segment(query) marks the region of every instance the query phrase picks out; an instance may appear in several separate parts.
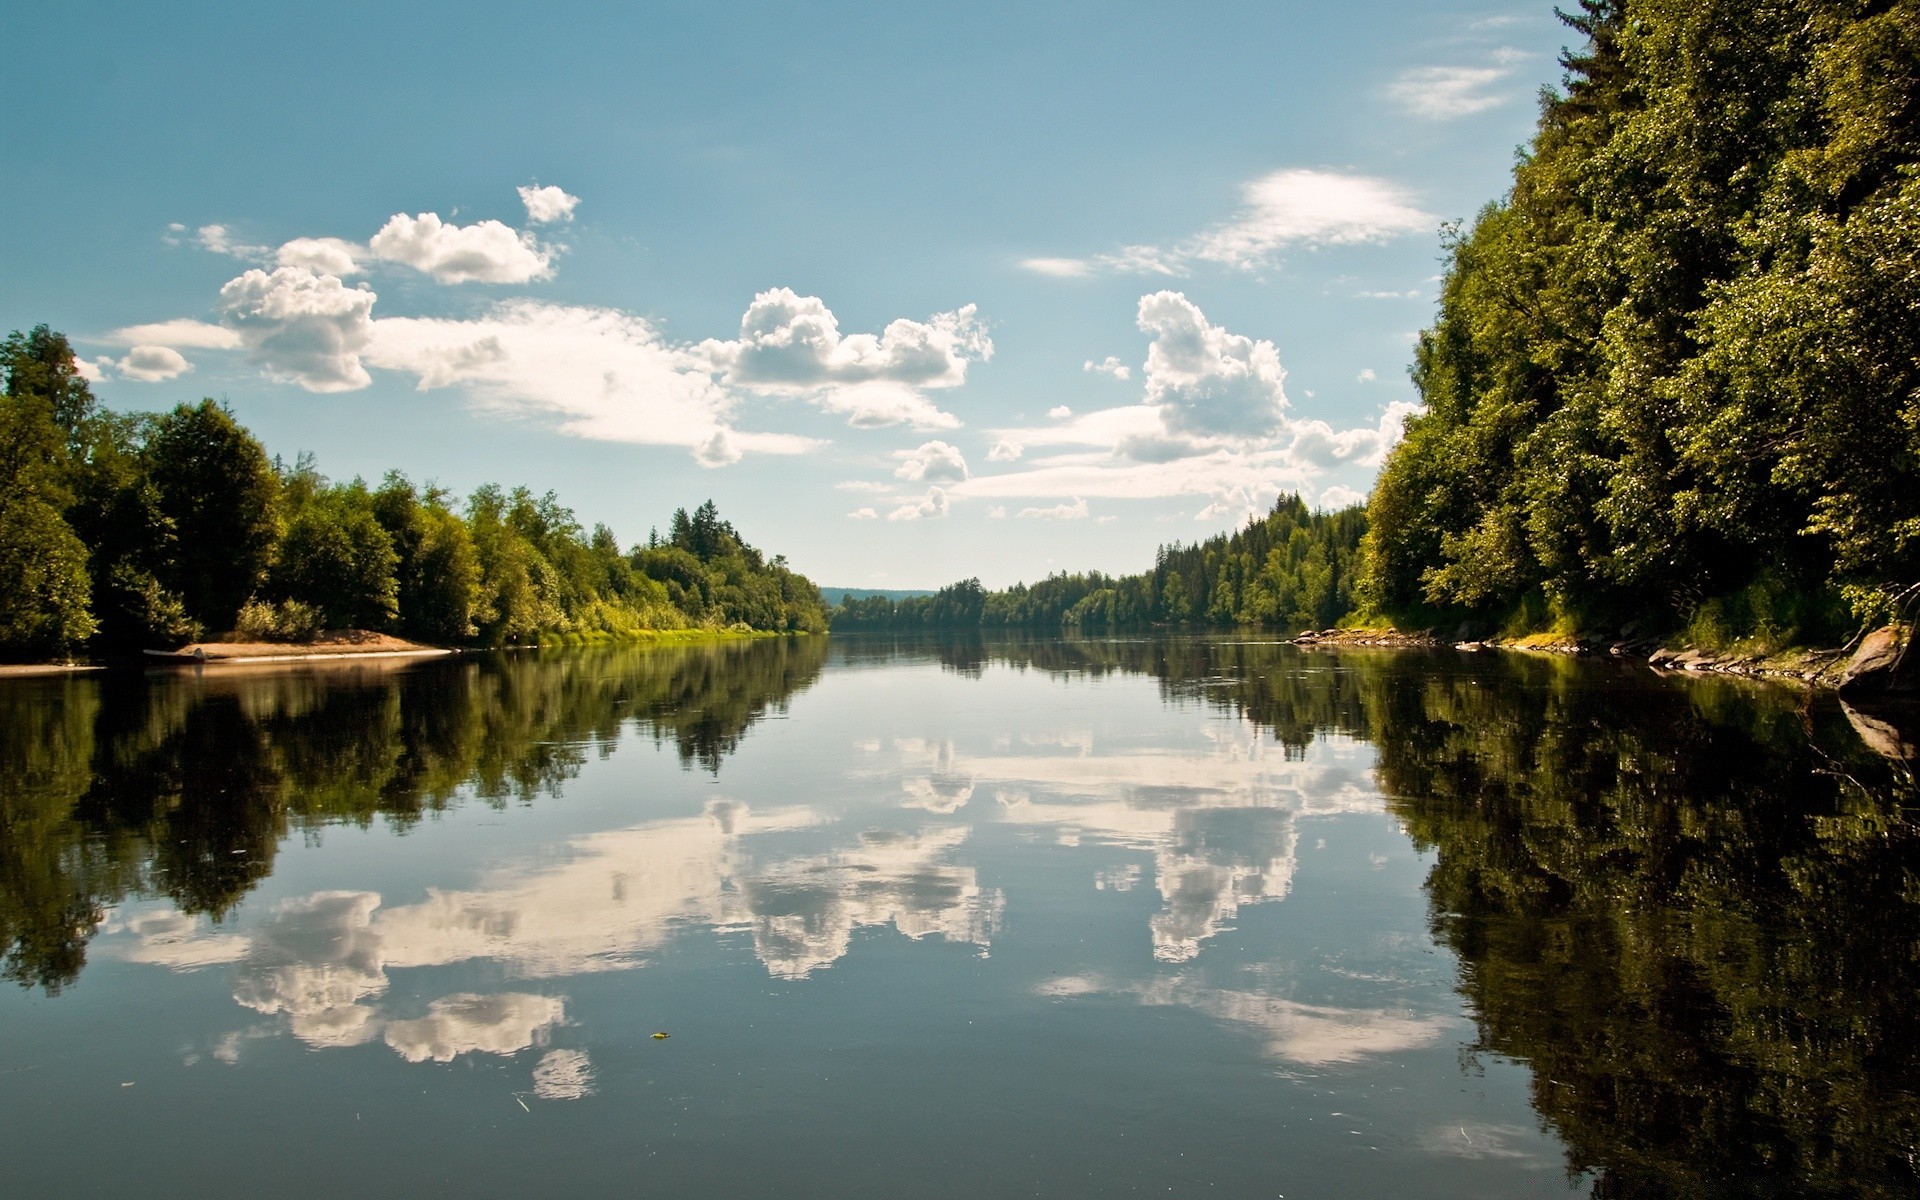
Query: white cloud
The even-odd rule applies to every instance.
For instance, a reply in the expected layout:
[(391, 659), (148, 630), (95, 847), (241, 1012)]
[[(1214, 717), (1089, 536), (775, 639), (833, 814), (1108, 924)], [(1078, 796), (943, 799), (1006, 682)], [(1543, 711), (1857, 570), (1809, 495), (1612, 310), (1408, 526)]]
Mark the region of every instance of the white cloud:
[(871, 507), (862, 507), (847, 513), (848, 518), (859, 520), (868, 520), (877, 518), (877, 511)]
[(138, 345), (115, 364), (122, 375), (131, 379), (144, 382), (156, 382), (175, 378), (193, 369), (193, 365), (177, 351), (168, 347), (155, 345)]
[(1065, 405), (1060, 405), (1050, 408), (1047, 412), (1047, 416), (1052, 419), (1061, 420), (1071, 417), (1072, 411), (1070, 407)]
[(255, 268), (223, 285), (220, 294), (222, 310), (246, 347), (274, 379), (297, 384), (312, 392), (337, 392), (365, 387), (371, 381), (359, 358), (372, 340), (371, 310), (376, 297), (371, 290), (347, 288), (338, 277), (318, 274), (309, 268), (280, 267), (269, 273)]
[(197, 239), (201, 247), (211, 252), (246, 259), (260, 259), (266, 257), (268, 251), (266, 247), (248, 244), (236, 240), (231, 230), (223, 224), (210, 224), (199, 227), (196, 233)]
[(1029, 271), (1056, 277), (1067, 278), (1084, 276), (1092, 272), (1094, 265), (1086, 260), (1062, 257), (1035, 257), (1022, 260), (1019, 265)]
[(1083, 371), (1110, 375), (1117, 380), (1124, 381), (1131, 379), (1131, 367), (1123, 363), (1116, 356), (1108, 356), (1099, 363), (1088, 359), (1083, 365)]
[(116, 330), (109, 340), (122, 345), (155, 345), (183, 349), (231, 350), (240, 348), (243, 344), (240, 335), (230, 328), (185, 318), (180, 318), (161, 322), (131, 326)]
[(1390, 403), (1372, 425), (1338, 430), (1323, 420), (1295, 421), (1286, 410), (1283, 370), (1273, 343), (1238, 335), (1208, 322), (1202, 312), (1178, 292), (1157, 292), (1141, 298), (1140, 327), (1152, 336), (1143, 383), (1144, 402), (1069, 416), (1050, 424), (992, 430), (991, 462), (1021, 462), (1019, 468), (954, 483), (953, 496), (996, 500), (1015, 497), (1080, 502), (1085, 498), (1144, 499), (1202, 496), (1210, 501), (1196, 516), (1202, 520), (1258, 512), (1285, 490), (1311, 494), (1329, 471), (1377, 466), (1419, 406), (1405, 402)]
[(911, 387), (887, 381), (876, 381), (827, 388), (815, 394), (814, 400), (826, 412), (845, 416), (848, 427), (864, 429), (903, 427), (926, 431), (958, 428), (962, 424), (957, 417), (942, 410), (923, 394)]
[(1024, 508), (1017, 514), (1020, 519), (1037, 519), (1065, 521), (1086, 519), (1090, 514), (1085, 499), (1076, 498), (1071, 504), (1064, 504), (1048, 507), (1032, 507)]
[(1356, 377), (1357, 381), (1362, 383), (1373, 382), (1377, 380), (1377, 375), (1375, 371), (1370, 368), (1360, 370)]
[(1419, 289), (1408, 289), (1403, 291), (1380, 291), (1376, 290), (1355, 292), (1356, 298), (1369, 299), (1418, 299), (1422, 294)]
[[(373, 318), (376, 293), (365, 284), (348, 288), (341, 276), (381, 262), (402, 263), (444, 282), (520, 283), (550, 275), (556, 248), (494, 220), (460, 226), (426, 213), (394, 215), (366, 245), (328, 237), (293, 238), (272, 252), (239, 244), (223, 225), (203, 228), (201, 243), (225, 253), (257, 254), (278, 264), (248, 271), (222, 287), (220, 326), (184, 318), (122, 329), (114, 340), (143, 351), (126, 369), (138, 379), (189, 368), (180, 349), (246, 349), (271, 378), (318, 392), (354, 390), (371, 384), (370, 367), (410, 373), (421, 389), (458, 388), (483, 408), (558, 419), (561, 431), (582, 437), (685, 448), (703, 467), (730, 464), (751, 453), (795, 454), (824, 444), (819, 438), (739, 430), (735, 411), (761, 398), (800, 397), (857, 428), (906, 427), (930, 431), (958, 428), (960, 419), (937, 405), (928, 393), (963, 385), (970, 365), (991, 358), (993, 343), (971, 304), (918, 321), (897, 318), (878, 333), (843, 334), (824, 301), (779, 287), (758, 294), (743, 316), (738, 339), (671, 343), (647, 321), (617, 310), (513, 300), (471, 317)], [(565, 221), (578, 200), (556, 187), (519, 188), (533, 221)], [(951, 482), (966, 478), (939, 465), (923, 478)], [(115, 361), (101, 358), (87, 368), (104, 379)]]
[(1087, 259), (1029, 259), (1022, 265), (1052, 275), (1082, 275), (1097, 268), (1114, 273), (1182, 276), (1198, 261), (1247, 271), (1271, 266), (1279, 252), (1293, 245), (1344, 245), (1380, 242), (1430, 228), (1436, 219), (1419, 209), (1403, 187), (1377, 178), (1331, 171), (1293, 168), (1274, 171), (1242, 185), (1243, 208), (1232, 218), (1170, 246), (1131, 245)]
[(1292, 423), (1294, 439), (1288, 450), (1288, 455), (1298, 463), (1320, 469), (1328, 469), (1339, 463), (1349, 463), (1369, 467), (1378, 467), (1386, 454), (1402, 437), (1405, 419), (1422, 411), (1421, 406), (1413, 402), (1397, 401), (1388, 405), (1375, 425), (1335, 431), (1324, 421), (1317, 420)]
[(1422, 67), (1403, 72), (1386, 90), (1390, 98), (1415, 115), (1432, 120), (1451, 120), (1483, 112), (1506, 103), (1512, 97), (1490, 90), (1512, 74), (1512, 53), (1498, 52), (1494, 57), (1499, 65), (1483, 67)]
[(973, 304), (935, 315), (924, 323), (900, 318), (889, 323), (881, 334), (841, 334), (836, 317), (819, 297), (801, 296), (784, 286), (759, 293), (745, 313), (737, 340), (704, 342), (701, 347), (727, 382), (768, 394), (810, 396), (827, 411), (848, 415), (850, 425), (869, 428), (903, 424), (921, 428), (953, 428), (960, 423), (927, 400), (922, 391), (962, 385), (970, 362), (990, 360), (994, 348)]
[(950, 503), (947, 491), (939, 486), (929, 488), (925, 498), (919, 501), (903, 504), (889, 513), (887, 519), (896, 521), (945, 518), (949, 513)]
[(1005, 519), (1007, 516), (1007, 508), (1003, 505), (993, 505), (988, 508), (986, 512), (987, 519)]
[(510, 413), (530, 413), (558, 419), (562, 432), (593, 439), (688, 448), (703, 465), (721, 465), (748, 453), (801, 453), (820, 444), (803, 436), (742, 432), (730, 424), (737, 398), (713, 380), (705, 353), (668, 343), (648, 321), (616, 310), (518, 300), (503, 302), (475, 319), (391, 318), (375, 323), (377, 338), (367, 357), (372, 366), (415, 373), (421, 390), (459, 386), (486, 407)]
[(1377, 242), (1428, 228), (1435, 219), (1414, 207), (1403, 189), (1380, 179), (1322, 171), (1296, 169), (1273, 172), (1244, 186), (1245, 209), (1234, 219), (1197, 238), (1185, 248), (1186, 256), (1246, 269), (1265, 265), (1276, 251), (1292, 243), (1335, 245)]
[(355, 274), (360, 270), (359, 260), (370, 252), (367, 248), (338, 238), (326, 237), (300, 237), (282, 244), (274, 254), (277, 265), (309, 268), (319, 273), (340, 276)]
[(1342, 509), (1366, 501), (1366, 494), (1344, 485), (1335, 485), (1322, 491), (1318, 500), (1318, 505), (1321, 509), (1330, 510)]
[(557, 186), (518, 186), (517, 191), (526, 209), (529, 221), (538, 224), (546, 224), (571, 220), (580, 197), (570, 195)]
[(963, 455), (957, 448), (943, 441), (929, 441), (912, 450), (895, 451), (895, 455), (903, 460), (894, 473), (897, 478), (915, 482), (940, 483), (962, 482), (969, 477), (969, 471)]
[(1247, 438), (1270, 436), (1279, 429), (1287, 403), (1283, 386), (1285, 374), (1273, 342), (1253, 340), (1208, 323), (1198, 307), (1179, 292), (1160, 291), (1141, 298), (1136, 321), (1141, 330), (1152, 335), (1145, 370), (1147, 402), (1158, 405), (1169, 432)]
[(369, 242), (369, 249), (375, 257), (413, 267), (442, 283), (482, 282), (487, 283), (523, 283), (551, 275), (552, 249), (540, 245), (529, 233), (518, 233), (497, 220), (484, 220), (465, 227), (446, 223), (434, 212), (411, 217), (396, 213)]
[(858, 492), (880, 493), (892, 490), (891, 485), (882, 482), (854, 480), (849, 480), (836, 483), (834, 487), (839, 490)]

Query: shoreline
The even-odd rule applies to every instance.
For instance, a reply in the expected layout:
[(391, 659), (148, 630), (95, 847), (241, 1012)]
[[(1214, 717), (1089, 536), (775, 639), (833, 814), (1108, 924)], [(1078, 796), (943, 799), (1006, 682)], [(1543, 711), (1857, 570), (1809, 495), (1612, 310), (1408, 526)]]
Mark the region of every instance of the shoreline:
[(1556, 634), (1536, 634), (1515, 638), (1500, 637), (1457, 642), (1426, 632), (1410, 632), (1384, 627), (1308, 631), (1289, 640), (1302, 647), (1329, 646), (1442, 649), (1449, 648), (1468, 653), (1493, 651), (1603, 658), (1641, 662), (1661, 673), (1715, 674), (1792, 683), (1827, 690), (1838, 690), (1855, 655), (1847, 648), (1820, 649), (1796, 647), (1768, 654), (1708, 651), (1697, 647), (1670, 648), (1655, 640), (1596, 640)]
[(372, 635), (353, 640), (307, 643), (247, 643), (201, 642), (174, 650), (144, 650), (138, 653), (98, 660), (15, 663), (0, 663), (0, 679), (49, 677), (134, 669), (271, 664), (307, 664), (341, 661), (420, 659), (504, 651), (573, 649), (594, 646), (637, 646), (688, 645), (792, 636), (812, 636), (805, 631), (687, 628), (664, 630), (642, 630), (619, 634), (556, 634), (532, 642), (495, 646), (432, 646), (383, 635)]

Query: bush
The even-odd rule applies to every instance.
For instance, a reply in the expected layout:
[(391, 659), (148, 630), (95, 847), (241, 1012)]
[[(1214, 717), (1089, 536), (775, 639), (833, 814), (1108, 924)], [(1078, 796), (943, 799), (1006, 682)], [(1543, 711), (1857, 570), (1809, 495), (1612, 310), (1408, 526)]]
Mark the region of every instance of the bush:
[(313, 606), (297, 600), (286, 600), (274, 605), (252, 599), (241, 608), (237, 621), (236, 634), (253, 641), (302, 643), (311, 642), (323, 629), (322, 613)]

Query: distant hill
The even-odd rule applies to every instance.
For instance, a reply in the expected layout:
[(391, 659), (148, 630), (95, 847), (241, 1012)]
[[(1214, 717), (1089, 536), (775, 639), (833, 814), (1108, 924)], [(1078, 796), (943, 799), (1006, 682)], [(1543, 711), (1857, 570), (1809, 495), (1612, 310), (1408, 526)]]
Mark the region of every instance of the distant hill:
[(930, 589), (889, 589), (821, 587), (819, 592), (828, 604), (835, 605), (841, 603), (843, 597), (850, 595), (856, 599), (868, 599), (880, 597), (893, 601), (911, 598), (932, 596), (936, 593)]

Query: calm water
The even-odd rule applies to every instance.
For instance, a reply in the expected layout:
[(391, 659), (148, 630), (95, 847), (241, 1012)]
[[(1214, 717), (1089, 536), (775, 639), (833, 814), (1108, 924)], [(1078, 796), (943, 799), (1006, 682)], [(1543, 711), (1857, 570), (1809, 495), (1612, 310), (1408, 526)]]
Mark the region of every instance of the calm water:
[(1837, 703), (1726, 681), (1660, 679), (1642, 670), (1521, 656), (1313, 652), (1243, 640), (904, 643), (817, 638), (686, 649), (527, 654), (415, 665), (0, 681), (0, 1172), (4, 1195), (1228, 1196), (1911, 1195), (1920, 1169), (1920, 803), (1907, 770), (1869, 751)]

